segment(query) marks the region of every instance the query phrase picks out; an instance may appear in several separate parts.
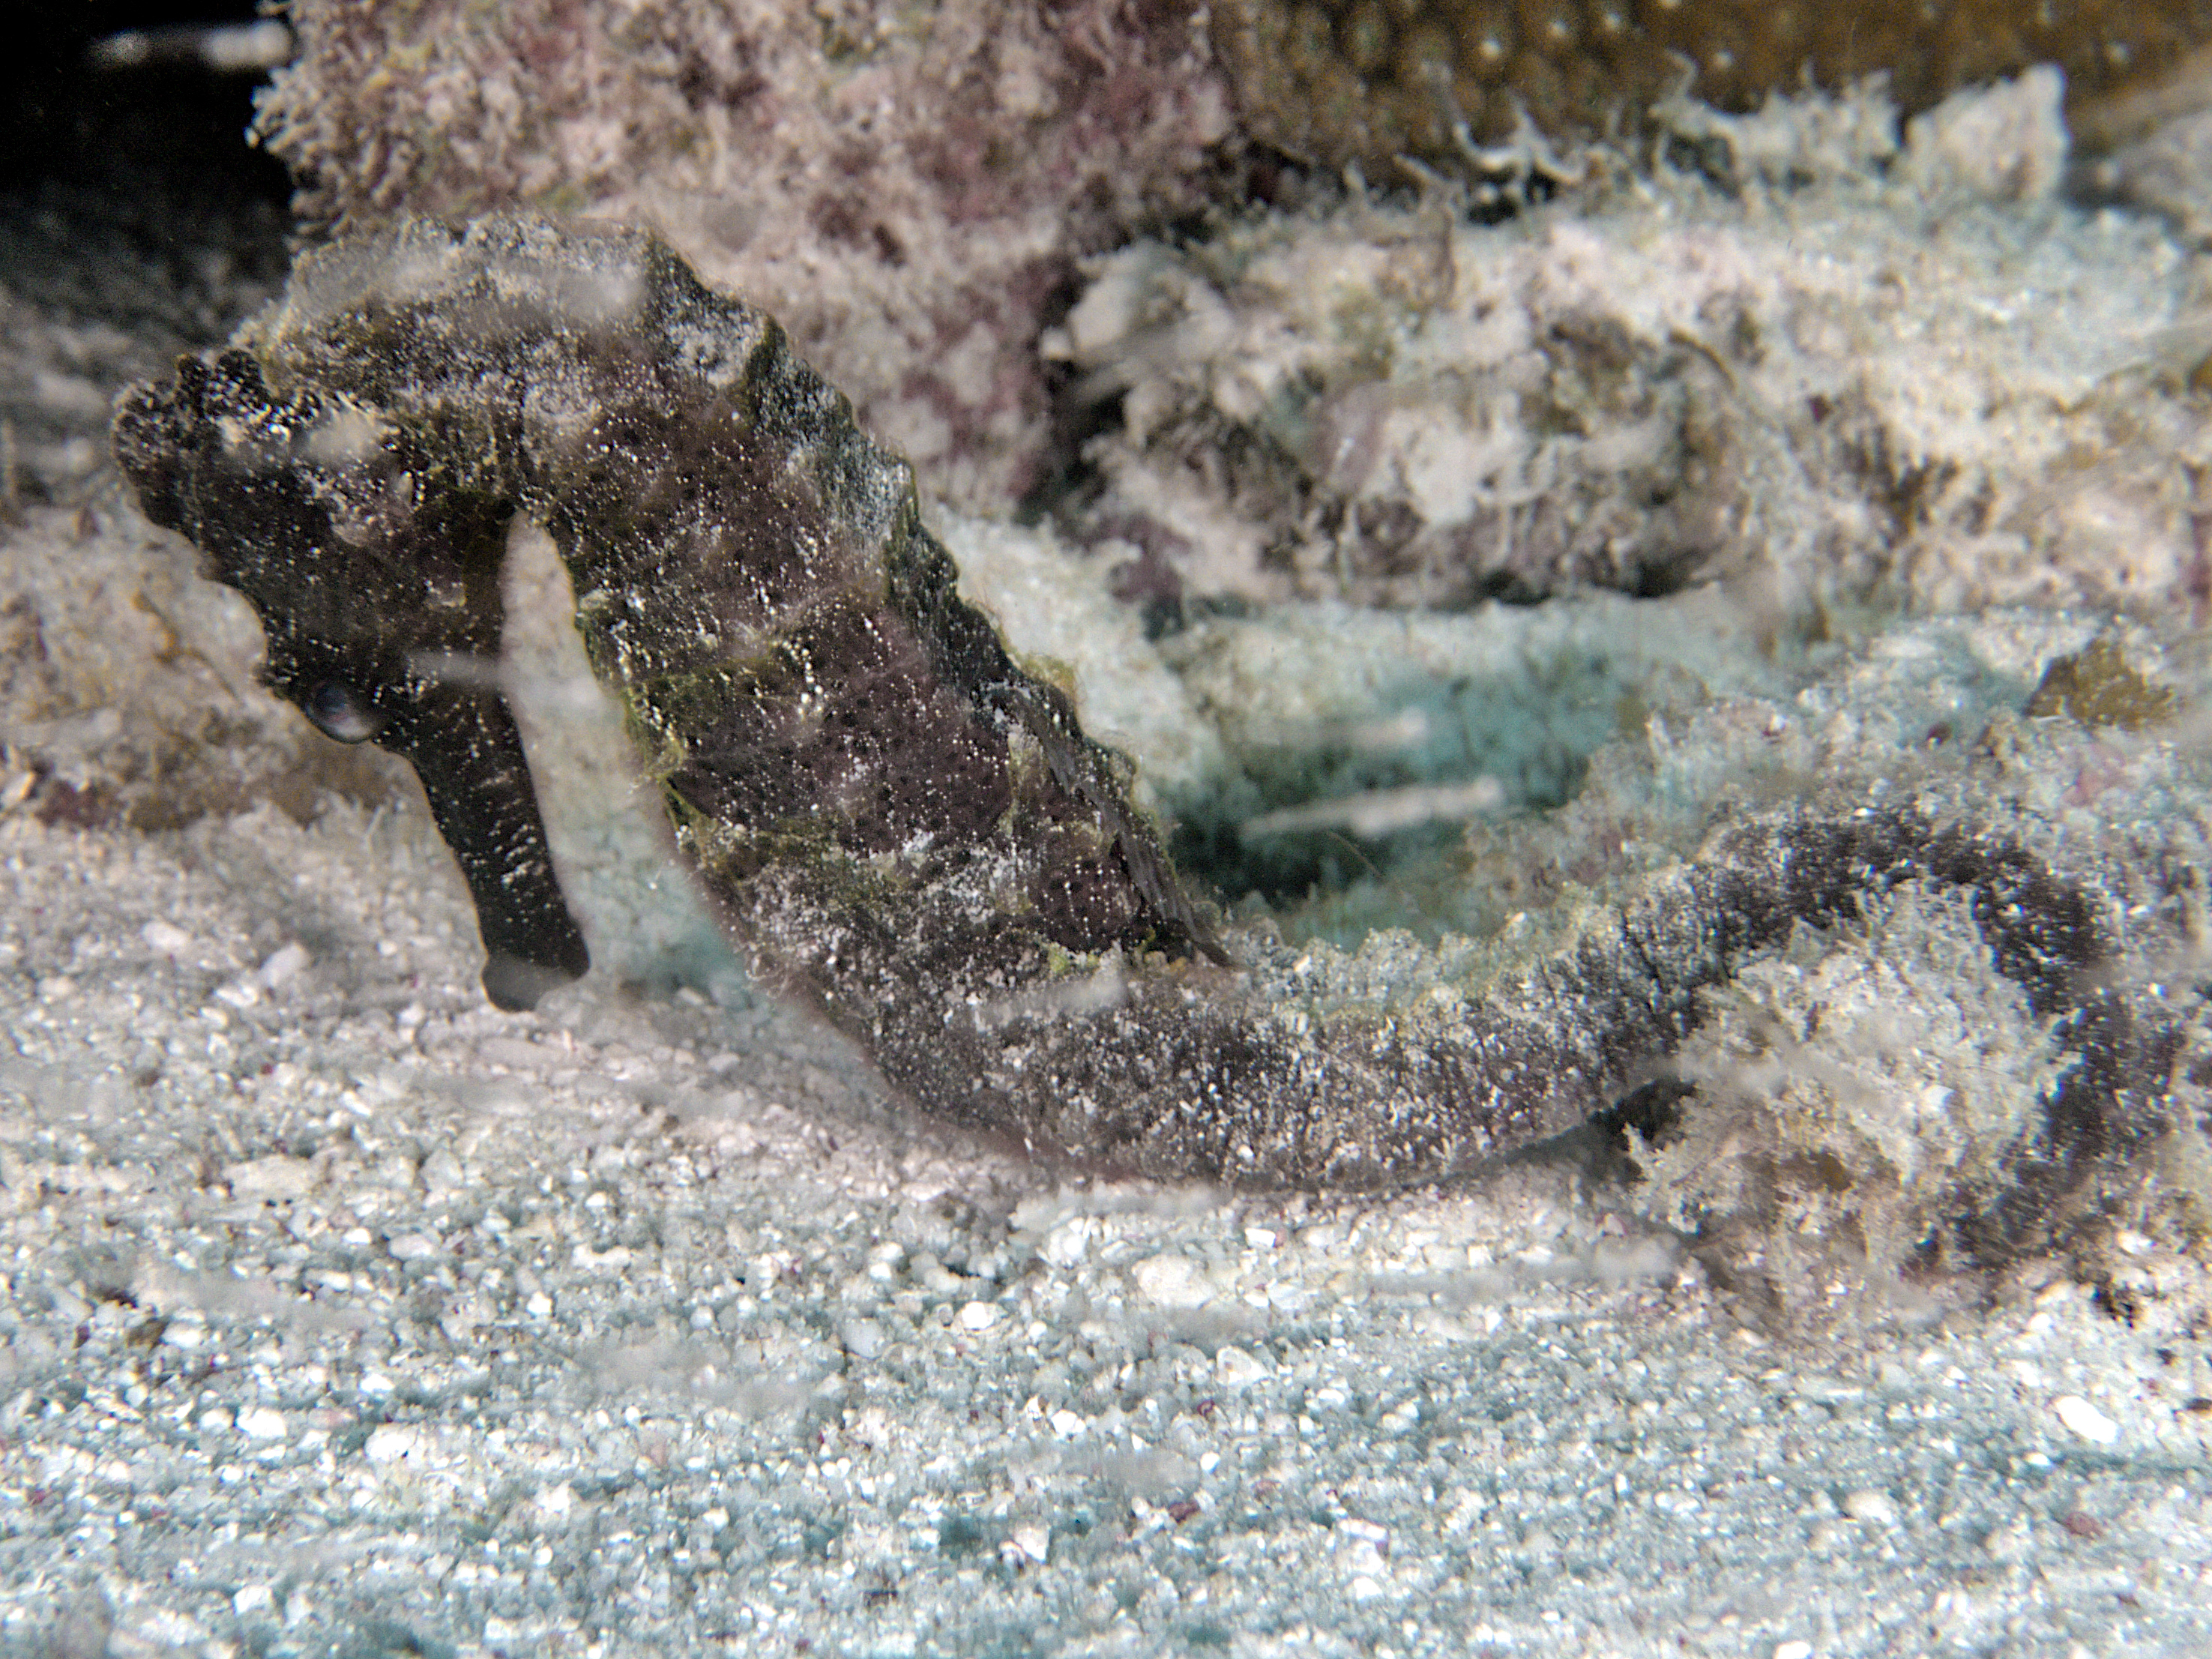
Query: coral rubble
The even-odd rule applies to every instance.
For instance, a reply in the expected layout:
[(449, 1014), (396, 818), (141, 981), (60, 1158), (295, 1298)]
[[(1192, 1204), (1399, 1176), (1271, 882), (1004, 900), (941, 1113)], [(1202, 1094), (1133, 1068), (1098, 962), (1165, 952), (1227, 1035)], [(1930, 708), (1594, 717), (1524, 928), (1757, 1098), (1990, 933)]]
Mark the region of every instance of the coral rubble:
[(1682, 105), (1668, 117), (1703, 145), (1698, 172), (1662, 167), (1492, 226), (1466, 222), (1450, 194), (1249, 219), (1200, 242), (1145, 240), (1092, 262), (1091, 286), (1045, 346), (1071, 364), (1105, 428), (1090, 450), (1104, 483), (1087, 532), (1144, 544), (1153, 587), (1259, 599), (1337, 596), (1370, 604), (1449, 605), (1595, 585), (1646, 593), (1718, 578), (1766, 592), (1785, 609), (1875, 592), (1936, 609), (2027, 602), (2123, 606), (2148, 616), (2195, 602), (2202, 577), (2200, 480), (2212, 449), (2196, 367), (2211, 342), (2199, 272), (2156, 222), (2073, 207), (2056, 192), (2066, 155), (2056, 76), (2046, 71), (1955, 100), (1898, 130), (1879, 93), (1810, 98), (1742, 118)]
[[(262, 100), (262, 142), (295, 171), (309, 219), (366, 228), (404, 212), (461, 217), (523, 206), (653, 227), (711, 281), (763, 304), (946, 502), (983, 513), (1053, 491), (1091, 422), (1081, 399), (1053, 404), (1063, 370), (1039, 362), (1035, 344), (1079, 286), (1075, 262), (1270, 193), (1269, 144), (1331, 164), (1361, 157), (1375, 183), (1408, 183), (1395, 158), (1427, 158), (1448, 177), (1548, 157), (1559, 177), (1589, 172), (1575, 143), (1614, 108), (1654, 125), (1663, 164), (1782, 179), (1755, 152), (1804, 115), (1802, 70), (1856, 108), (1831, 137), (1856, 146), (1869, 178), (1887, 167), (1898, 111), (1929, 122), (1910, 154), (2005, 173), (1984, 184), (2045, 200), (2064, 150), (2057, 69), (2039, 70), (2022, 99), (1977, 106), (1976, 125), (1946, 134), (1940, 97), (2039, 63), (2062, 64), (2073, 104), (2188, 70), (2183, 48), (2204, 37), (2203, 7), (2062, 8), (1998, 21), (1979, 8), (1666, 6), (1212, 8), (997, 0), (976, 8), (848, 0), (834, 8), (556, 5), (394, 7), (296, 0), (289, 11), (302, 47)], [(1623, 457), (1614, 481), (1573, 481), (1562, 494), (1585, 543), (1620, 539), (1610, 524), (1681, 471), (1705, 469), (1699, 432), (1750, 437), (1724, 409), (1705, 415), (1750, 343), (1691, 331), (1691, 342), (1621, 340), (1596, 323), (1597, 338), (1560, 342), (1566, 363), (1559, 416), (1650, 429), (1660, 453)], [(1559, 154), (1517, 127), (1507, 155), (1472, 161), (1438, 120), (1462, 99), (1474, 142), (1504, 138), (1521, 106), (1551, 125)], [(1848, 469), (1865, 434), (1850, 418), (1816, 433), (1785, 410), (1778, 439), (1833, 452), (1814, 465)], [(1691, 485), (1658, 503), (1683, 542), (1711, 538), (1706, 510), (1726, 514), (1726, 481), (1714, 492)], [(1435, 289), (1429, 228), (1388, 233), (1414, 252), (1402, 280)], [(1472, 60), (1447, 87), (1419, 66), (1438, 40)], [(2167, 200), (2172, 167), (2137, 163), (2126, 179), (2144, 199)], [(1886, 71), (1888, 104), (1853, 92), (1859, 76)], [(1393, 539), (1400, 515), (1369, 506), (1372, 538)], [(1703, 64), (1688, 112), (1679, 64)], [(1619, 558), (1632, 580), (1655, 579), (1634, 550)], [(1919, 457), (1874, 457), (1871, 470), (1916, 468)]]

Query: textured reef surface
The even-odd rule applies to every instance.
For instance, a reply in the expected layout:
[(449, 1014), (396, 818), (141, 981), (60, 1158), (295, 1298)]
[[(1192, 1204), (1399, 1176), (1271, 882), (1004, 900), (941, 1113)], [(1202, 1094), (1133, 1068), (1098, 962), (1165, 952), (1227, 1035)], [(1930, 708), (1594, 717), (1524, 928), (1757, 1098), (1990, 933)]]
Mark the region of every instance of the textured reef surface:
[(521, 208), (654, 226), (708, 280), (776, 315), (800, 353), (853, 400), (864, 423), (960, 499), (1002, 504), (1046, 483), (1052, 470), (1048, 378), (1031, 349), (1036, 331), (1073, 279), (1076, 258), (1119, 244), (1133, 226), (1170, 222), (1244, 186), (1231, 155), (1232, 106), (1196, 15), (1182, 6), (1012, 0), (918, 8), (882, 0), (799, 4), (433, 4), (410, 9), (310, 1), (288, 9), (301, 50), (263, 94), (261, 139), (301, 179), (300, 210), (312, 222), (369, 228), (409, 214), (460, 216)]
[[(908, 470), (856, 430), (845, 402), (793, 357), (771, 320), (708, 289), (650, 237), (505, 219), (342, 242), (303, 261), (288, 295), (225, 349), (127, 398), (116, 419), (117, 454), (151, 518), (185, 531), (264, 619), (269, 684), (334, 738), (374, 741), (411, 761), (477, 902), (495, 1001), (525, 1007), (587, 962), (551, 866), (527, 761), (499, 682), (499, 565), (516, 514), (542, 525), (567, 568), (587, 656), (612, 691), (684, 853), (769, 983), (815, 1002), (906, 1095), (937, 1117), (1100, 1170), (1255, 1185), (1398, 1186), (1448, 1177), (1591, 1123), (1664, 1146), (1680, 1133), (1673, 1055), (1713, 1021), (1747, 963), (1912, 902), (1972, 933), (2048, 1067), (1948, 1156), (1900, 1158), (1862, 1134), (1841, 1186), (1911, 1179), (1910, 1227), (1869, 1250), (1992, 1265), (2045, 1244), (2083, 1210), (2124, 1201), (2130, 1171), (2150, 1146), (2197, 1141), (2198, 998), (2150, 981), (2147, 965), (2193, 948), (2194, 821), (2090, 841), (2065, 836), (2007, 789), (1988, 734), (1951, 760), (1831, 776), (1778, 808), (1721, 798), (1692, 808), (1696, 857), (1578, 874), (1590, 895), (1535, 927), (1424, 943), (1385, 927), (1349, 949), (1290, 941), (1264, 908), (1218, 930), (1191, 901), (1128, 791), (1126, 763), (1085, 736), (1069, 695), (1014, 660), (920, 516)], [(2051, 671), (2039, 707), (2092, 726), (2154, 724), (2177, 706), (2102, 641)]]

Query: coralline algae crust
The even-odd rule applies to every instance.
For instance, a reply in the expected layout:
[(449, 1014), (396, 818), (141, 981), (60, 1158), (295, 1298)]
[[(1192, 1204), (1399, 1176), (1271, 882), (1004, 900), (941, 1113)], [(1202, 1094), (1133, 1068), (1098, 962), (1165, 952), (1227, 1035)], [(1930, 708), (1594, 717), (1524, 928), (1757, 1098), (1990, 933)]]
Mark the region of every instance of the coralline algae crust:
[[(2064, 152), (2056, 91), (2062, 65), (2077, 132), (2107, 91), (2145, 88), (2154, 102), (2184, 47), (2207, 40), (2203, 5), (1917, 8), (1886, 0), (1827, 7), (1240, 3), (1209, 8), (1004, 0), (957, 5), (844, 0), (831, 7), (538, 0), (490, 8), (456, 0), (402, 7), (298, 0), (287, 9), (301, 47), (262, 100), (261, 141), (294, 169), (308, 221), (365, 229), (411, 213), (463, 217), (527, 208), (656, 227), (707, 280), (776, 314), (804, 356), (853, 398), (864, 426), (913, 460), (936, 498), (981, 514), (1060, 492), (1085, 427), (1058, 405), (1059, 378), (1033, 348), (1064, 309), (1081, 258), (1262, 200), (1286, 205), (1332, 196), (1338, 162), (1356, 155), (1370, 184), (1398, 189), (1419, 178), (1605, 179), (1632, 159), (1728, 175), (1786, 129), (1825, 124), (1833, 143), (1894, 150), (1899, 110), (1936, 122), (1942, 95), (2021, 72), (2054, 89), (2029, 165), (2002, 131), (1954, 132), (1952, 149), (2035, 194)], [(1476, 148), (1516, 135), (1479, 163), (1431, 118), (1445, 109), (1423, 72), (1401, 73), (1403, 48), (1438, 33), (1478, 55), (1467, 112)], [(2162, 186), (2133, 164), (2113, 175), (2124, 196), (2164, 204), (2204, 169), (2187, 144), (2151, 170), (2176, 175)], [(1340, 102), (1311, 94), (1300, 53), (1260, 44), (1271, 30), (1311, 41), (1349, 88)], [(1648, 133), (1581, 150), (1574, 136), (1602, 131), (1574, 111), (1610, 110)], [(1516, 110), (1571, 118), (1551, 140), (1515, 127)], [(1890, 73), (1880, 109), (1851, 91), (1864, 73)], [(1839, 108), (1806, 114), (1807, 70)], [(1567, 64), (1595, 105), (1559, 101)], [(1285, 168), (1274, 144), (1322, 160), (1313, 169)], [(1400, 117), (1417, 106), (1429, 137), (1413, 143)]]

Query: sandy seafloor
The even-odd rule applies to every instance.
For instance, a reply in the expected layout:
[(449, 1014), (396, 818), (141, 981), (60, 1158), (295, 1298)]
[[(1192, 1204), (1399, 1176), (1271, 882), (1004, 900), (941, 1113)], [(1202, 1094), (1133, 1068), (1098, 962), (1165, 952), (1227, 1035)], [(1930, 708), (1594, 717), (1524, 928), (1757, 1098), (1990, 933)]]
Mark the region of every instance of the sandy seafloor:
[(420, 818), (336, 809), (306, 830), (271, 811), (159, 838), (6, 825), (4, 1250), (0, 1640), (52, 1653), (1254, 1653), (2171, 1654), (2212, 1650), (2212, 1471), (2162, 1356), (2060, 1275), (2002, 1306), (1820, 1348), (1766, 1340), (1738, 1326), (1679, 1256), (1537, 1172), (1465, 1193), (1338, 1204), (1109, 1186), (1086, 1188), (888, 1119), (848, 1063), (788, 1017), (586, 982), (532, 1016), (495, 1013), (474, 991), (471, 915)]
[(1341, 1204), (1109, 1186), (1087, 1188), (885, 1119), (851, 1066), (788, 1017), (585, 983), (532, 1016), (496, 1014), (474, 992), (471, 915), (422, 820), (335, 809), (307, 830), (269, 811), (161, 840), (8, 823), (6, 856), (6, 1273), (0, 1630), (12, 1645), (67, 1653), (265, 1652), (1380, 1653), (2202, 1653), (2212, 1647), (2212, 1474), (2159, 1354), (2062, 1278), (2002, 1307), (1808, 1352), (1740, 1328), (1676, 1255), (1537, 1173), (1468, 1193)]
[[(829, 1035), (756, 997), (661, 854), (543, 603), (532, 739), (563, 862), (600, 966), (529, 1015), (489, 1009), (466, 895), (418, 799), (382, 773), (285, 758), (304, 727), (252, 687), (252, 626), (82, 461), (87, 477), (0, 524), (9, 697), (47, 711), (0, 737), (0, 1650), (47, 1655), (2200, 1655), (2212, 1651), (2212, 1389), (2201, 1261), (2123, 1232), (2134, 1321), (2054, 1260), (1972, 1285), (1928, 1285), (1763, 1333), (1620, 1193), (1538, 1162), (1458, 1190), (1381, 1199), (1238, 1196), (1076, 1178), (915, 1123)], [(1701, 612), (1659, 624), (1598, 606), (1620, 674), (1657, 676), (1665, 659), (1763, 731), (1774, 707), (1917, 732), (1939, 714), (1968, 733), (2025, 697), (2040, 664), (2088, 639), (2095, 617), (1903, 624), (1832, 653), (1824, 705)], [(1126, 616), (1086, 635), (1124, 674), (1115, 734), (1176, 769), (1174, 689)], [(2162, 738), (2042, 737), (2056, 805), (2160, 768)], [(62, 404), (143, 364), (143, 341), (61, 328)], [(1061, 603), (1002, 559), (994, 605), (1018, 635)], [(1351, 622), (1317, 611), (1284, 638), (1349, 636)], [(994, 533), (970, 526), (954, 544), (980, 571)], [(1701, 765), (1687, 715), (1666, 769)], [(1551, 627), (1479, 611), (1468, 631)], [(1318, 672), (1289, 684), (1333, 719)], [(1516, 716), (1548, 741), (1527, 686)]]

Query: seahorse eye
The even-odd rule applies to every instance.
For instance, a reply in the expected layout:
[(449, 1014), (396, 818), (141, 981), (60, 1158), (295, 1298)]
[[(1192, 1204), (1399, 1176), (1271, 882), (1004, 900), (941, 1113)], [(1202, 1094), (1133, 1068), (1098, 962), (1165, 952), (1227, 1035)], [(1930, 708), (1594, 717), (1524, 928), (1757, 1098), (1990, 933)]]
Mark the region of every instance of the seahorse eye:
[(302, 706), (311, 720), (327, 736), (346, 744), (358, 743), (375, 737), (386, 723), (386, 717), (356, 688), (341, 678), (323, 681), (309, 693)]

